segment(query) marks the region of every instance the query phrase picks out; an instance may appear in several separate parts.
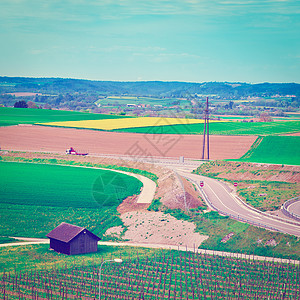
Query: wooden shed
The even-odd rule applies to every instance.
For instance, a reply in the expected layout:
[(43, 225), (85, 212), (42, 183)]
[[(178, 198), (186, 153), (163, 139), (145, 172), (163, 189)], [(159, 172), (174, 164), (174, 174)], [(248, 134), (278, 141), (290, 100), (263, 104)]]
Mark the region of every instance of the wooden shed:
[(50, 248), (57, 252), (66, 254), (71, 255), (82, 254), (86, 253), (97, 252), (97, 244), (100, 238), (85, 228), (77, 226), (63, 222), (53, 230), (46, 235), (50, 240)]

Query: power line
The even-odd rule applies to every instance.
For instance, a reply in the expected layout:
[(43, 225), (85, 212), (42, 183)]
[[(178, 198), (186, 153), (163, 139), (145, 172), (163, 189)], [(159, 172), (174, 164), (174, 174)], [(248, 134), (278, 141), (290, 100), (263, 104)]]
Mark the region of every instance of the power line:
[(206, 103), (206, 109), (204, 111), (204, 126), (203, 141), (202, 158), (203, 160), (205, 157), (205, 150), (206, 138), (207, 140), (207, 160), (209, 160), (209, 109), (208, 102), (208, 98), (207, 96)]

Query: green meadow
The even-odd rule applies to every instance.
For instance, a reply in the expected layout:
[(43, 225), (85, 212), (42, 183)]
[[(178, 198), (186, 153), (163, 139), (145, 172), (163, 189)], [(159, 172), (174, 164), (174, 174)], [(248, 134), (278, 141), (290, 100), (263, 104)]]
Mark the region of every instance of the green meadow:
[(86, 113), (73, 111), (54, 110), (40, 109), (16, 108), (12, 108), (0, 107), (0, 126), (8, 126), (20, 124), (29, 124), (50, 122), (63, 121), (70, 121), (89, 120), (108, 119), (121, 118), (123, 116)]
[(141, 182), (134, 177), (112, 171), (77, 167), (9, 162), (0, 162), (0, 216), (0, 231), (2, 236), (17, 236), (44, 237), (47, 232), (63, 221), (85, 226), (89, 224), (91, 230), (97, 234), (103, 234), (105, 230), (115, 224), (121, 225), (116, 208), (126, 197), (139, 193), (142, 186)]
[[(209, 130), (210, 134), (215, 135), (277, 135), (282, 134), (295, 133), (300, 131), (300, 121), (280, 121), (276, 122), (255, 122), (251, 123), (237, 122), (215, 122), (209, 124)], [(178, 125), (159, 126), (147, 127), (131, 128), (121, 129), (117, 129), (113, 131), (126, 132), (144, 133), (155, 134), (203, 134), (203, 124), (191, 124), (185, 125)]]
[(300, 136), (265, 136), (267, 137), (260, 138), (256, 141), (248, 152), (237, 161), (251, 162), (266, 163), (279, 164), (300, 165)]

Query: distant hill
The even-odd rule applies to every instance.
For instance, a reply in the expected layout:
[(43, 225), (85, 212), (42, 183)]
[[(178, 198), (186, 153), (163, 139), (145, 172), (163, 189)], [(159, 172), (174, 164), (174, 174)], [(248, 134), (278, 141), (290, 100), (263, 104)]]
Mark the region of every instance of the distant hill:
[(112, 95), (119, 95), (165, 97), (177, 98), (195, 94), (204, 95), (214, 95), (219, 98), (234, 99), (239, 99), (245, 97), (266, 97), (276, 95), (284, 96), (291, 95), (300, 96), (300, 84), (294, 83), (267, 83), (253, 84), (245, 83), (213, 82), (196, 83), (178, 82), (147, 81), (141, 82), (96, 81), (75, 79), (49, 78), (6, 77), (0, 77), (0, 94), (18, 92), (28, 92), (50, 94), (83, 93), (93, 93), (105, 96)]

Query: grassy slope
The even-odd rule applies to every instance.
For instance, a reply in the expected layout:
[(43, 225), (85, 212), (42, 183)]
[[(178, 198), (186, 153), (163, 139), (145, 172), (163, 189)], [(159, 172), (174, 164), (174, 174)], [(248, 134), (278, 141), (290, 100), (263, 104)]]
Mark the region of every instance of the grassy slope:
[(223, 161), (212, 161), (201, 165), (194, 172), (198, 174), (227, 182), (233, 185), (234, 181), (238, 183), (237, 192), (248, 204), (262, 211), (276, 210), (280, 208), (283, 203), (287, 200), (295, 197), (299, 194), (300, 188), (300, 184), (291, 179), (296, 178), (299, 172), (285, 169), (281, 166), (275, 167), (264, 165), (259, 166), (255, 164), (247, 163)]
[[(121, 257), (124, 259), (128, 259), (136, 257), (142, 258), (146, 256), (151, 256), (155, 253), (159, 255), (163, 253), (168, 253), (171, 251), (159, 249), (126, 247), (104, 246), (98, 246), (98, 252), (89, 254), (70, 256), (58, 253), (49, 250), (49, 245), (36, 245), (18, 246), (1, 248), (0, 255), (0, 274), (5, 270), (6, 272), (15, 270), (19, 271), (23, 270), (38, 269), (50, 268), (54, 267), (57, 268), (74, 267), (74, 265), (79, 265), (83, 264), (87, 266), (101, 263), (102, 259), (106, 260), (108, 259)], [(176, 255), (175, 251), (172, 252)]]
[(281, 164), (300, 165), (300, 136), (267, 136), (262, 139), (259, 143), (255, 143), (253, 147), (244, 155), (237, 161), (253, 162), (266, 163)]
[[(209, 127), (210, 134), (217, 135), (274, 135), (290, 133), (299, 132), (300, 130), (300, 121), (290, 121), (288, 122), (280, 122), (258, 123), (227, 122), (211, 123)], [(155, 133), (160, 134), (203, 134), (203, 124), (191, 124), (189, 125), (177, 125), (161, 126), (133, 128), (122, 129), (113, 131), (128, 132), (146, 133), (153, 134)]]
[(9, 108), (4, 107), (0, 107), (0, 126), (8, 126), (20, 124), (30, 124), (46, 122), (65, 121), (91, 120), (106, 119), (122, 118), (122, 116), (85, 113), (73, 111), (52, 110), (38, 109)]
[(81, 226), (88, 226), (94, 233), (102, 235), (109, 227), (116, 225), (122, 225), (115, 207), (127, 196), (139, 193), (142, 183), (133, 177), (109, 171), (81, 168), (74, 168), (63, 166), (44, 165), (1, 162), (0, 167), (0, 179), (1, 183), (0, 190), (1, 199), (0, 204), (0, 214), (6, 218), (0, 218), (0, 229), (1, 235), (7, 235), (39, 237), (44, 237), (49, 230), (63, 221), (69, 222)]
[[(215, 212), (205, 213), (196, 213), (194, 210), (187, 213), (176, 211), (170, 213), (179, 219), (192, 220), (196, 225), (196, 231), (211, 236), (200, 246), (203, 248), (252, 254), (300, 259), (300, 241), (297, 237), (281, 233), (277, 233), (235, 221), (227, 217), (222, 217)], [(272, 209), (271, 205), (275, 205), (278, 196), (283, 196), (285, 200), (291, 197), (296, 185), (291, 183), (269, 181), (265, 180), (235, 180), (234, 181), (239, 183), (238, 188), (238, 192), (243, 192), (247, 191), (247, 198), (252, 201), (248, 203), (264, 210)], [(244, 164), (220, 161), (211, 161), (211, 162), (200, 165), (195, 173), (214, 178), (229, 181), (233, 184), (233, 180), (227, 179), (232, 174), (244, 174), (247, 168)], [(254, 191), (258, 194), (267, 192), (269, 198), (274, 196), (274, 201), (268, 200), (267, 204), (263, 198), (252, 197), (252, 189), (247, 189), (247, 186), (262, 186)], [(280, 173), (280, 170), (260, 170), (255, 167), (256, 171), (266, 177), (276, 175), (276, 172)], [(233, 231), (234, 235), (227, 243), (220, 242), (224, 237)], [(277, 242), (277, 246), (269, 246), (265, 243), (273, 239)], [(279, 195), (278, 191), (282, 190), (282, 186), (288, 186), (285, 194)]]
[[(259, 255), (273, 257), (280, 257), (285, 258), (300, 259), (300, 241), (297, 237), (281, 233), (273, 232), (233, 220), (227, 217), (223, 217), (214, 211), (206, 213), (193, 211), (185, 212), (178, 210), (167, 210), (166, 213), (169, 213), (179, 220), (181, 219), (191, 221), (197, 226), (195, 231), (209, 236), (210, 237), (201, 244), (200, 248), (205, 249), (242, 253)], [(230, 233), (234, 233), (233, 237), (225, 243), (221, 242), (222, 239)], [(274, 239), (278, 245), (274, 246), (270, 246), (266, 245), (267, 242)]]

